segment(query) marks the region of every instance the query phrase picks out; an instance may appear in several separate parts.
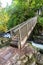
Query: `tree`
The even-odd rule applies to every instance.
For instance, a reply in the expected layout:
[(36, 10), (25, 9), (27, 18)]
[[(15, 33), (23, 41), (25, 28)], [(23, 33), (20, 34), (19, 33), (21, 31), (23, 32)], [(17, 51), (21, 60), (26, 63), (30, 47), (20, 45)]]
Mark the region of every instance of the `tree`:
[[(6, 30), (11, 28), (23, 22), (23, 21), (27, 20), (28, 18), (33, 17), (35, 15), (35, 11), (43, 6), (43, 0), (13, 0), (11, 6), (6, 6), (6, 8), (3, 9), (2, 7), (0, 7), (0, 29), (1, 27), (1, 26), (3, 31), (6, 31)], [(5, 28), (5, 30), (3, 29), (3, 26)], [(0, 4), (1, 5), (1, 4)], [(5, 27), (4, 26), (5, 26)]]
[(4, 32), (7, 31), (7, 24), (9, 17), (7, 12), (3, 9), (0, 11), (0, 31)]

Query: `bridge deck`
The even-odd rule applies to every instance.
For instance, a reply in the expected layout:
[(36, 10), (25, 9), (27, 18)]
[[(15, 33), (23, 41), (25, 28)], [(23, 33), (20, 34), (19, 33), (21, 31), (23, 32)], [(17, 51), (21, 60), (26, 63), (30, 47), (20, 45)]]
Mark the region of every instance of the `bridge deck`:
[(23, 56), (23, 55), (28, 53), (29, 54), (33, 53), (32, 54), (34, 53), (34, 49), (30, 46), (25, 46), (20, 50), (12, 47), (8, 47), (6, 48), (0, 49), (0, 65), (12, 65), (13, 61), (14, 61), (15, 64), (15, 61), (13, 60), (16, 60), (15, 58), (15, 54), (17, 56), (18, 54), (18, 57), (21, 56), (19, 57)]

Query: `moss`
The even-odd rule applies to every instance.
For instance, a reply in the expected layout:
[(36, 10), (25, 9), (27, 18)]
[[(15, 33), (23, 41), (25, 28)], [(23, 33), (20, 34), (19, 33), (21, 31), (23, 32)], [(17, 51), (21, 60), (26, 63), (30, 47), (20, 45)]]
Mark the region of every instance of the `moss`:
[(1, 37), (3, 38), (0, 38), (0, 48), (7, 46), (11, 45), (10, 44), (11, 39), (5, 38)]

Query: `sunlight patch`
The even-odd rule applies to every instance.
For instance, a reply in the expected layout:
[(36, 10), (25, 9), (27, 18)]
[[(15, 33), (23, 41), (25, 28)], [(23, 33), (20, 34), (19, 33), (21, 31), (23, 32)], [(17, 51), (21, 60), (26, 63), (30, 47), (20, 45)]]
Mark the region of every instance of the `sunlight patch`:
[(12, 1), (13, 0), (0, 0), (1, 3), (1, 7), (4, 8), (8, 5), (9, 7), (11, 5)]

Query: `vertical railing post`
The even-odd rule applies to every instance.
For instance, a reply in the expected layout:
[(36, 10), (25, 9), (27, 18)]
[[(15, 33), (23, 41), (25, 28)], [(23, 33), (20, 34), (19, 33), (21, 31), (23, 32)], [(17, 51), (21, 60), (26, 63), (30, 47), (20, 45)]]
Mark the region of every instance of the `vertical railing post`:
[(19, 38), (18, 47), (21, 51), (21, 32), (19, 27)]
[(28, 36), (28, 22), (27, 24), (27, 38)]

